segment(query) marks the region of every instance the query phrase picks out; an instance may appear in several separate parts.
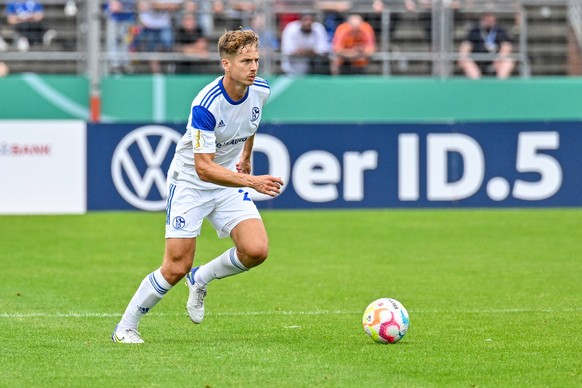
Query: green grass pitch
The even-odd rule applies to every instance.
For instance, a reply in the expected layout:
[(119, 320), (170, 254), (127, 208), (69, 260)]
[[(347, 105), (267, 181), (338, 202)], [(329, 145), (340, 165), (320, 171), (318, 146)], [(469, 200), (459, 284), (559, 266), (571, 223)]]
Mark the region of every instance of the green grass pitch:
[[(474, 210), (262, 211), (271, 241), (270, 257), (263, 265), (244, 274), (212, 283), (208, 290), (205, 322), (194, 326), (186, 316), (187, 286), (179, 283), (143, 321), (140, 327), (145, 345), (121, 345), (110, 342), (110, 333), (142, 278), (159, 266), (163, 252), (164, 214), (139, 212), (98, 212), (80, 216), (0, 216), (0, 387), (90, 386), (95, 387), (385, 387), (396, 386), (419, 387), (582, 387), (582, 209), (500, 210)], [(364, 307), (380, 296), (399, 299), (410, 312), (411, 326), (403, 340), (393, 345), (375, 344), (362, 330), (361, 321)], [(198, 244), (196, 263), (203, 263), (230, 247), (230, 240), (220, 240), (206, 223)]]

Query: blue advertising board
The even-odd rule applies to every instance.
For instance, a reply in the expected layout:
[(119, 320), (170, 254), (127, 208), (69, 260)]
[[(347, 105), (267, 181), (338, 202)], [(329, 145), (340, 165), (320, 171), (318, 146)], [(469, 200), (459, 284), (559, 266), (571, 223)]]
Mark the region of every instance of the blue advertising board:
[[(318, 208), (405, 208), (440, 207), (562, 207), (582, 205), (582, 152), (582, 121), (570, 122), (527, 122), (424, 124), (317, 124), (263, 124), (256, 137), (253, 158), (254, 174), (270, 174), (282, 177), (286, 184), (280, 196), (272, 200), (254, 193), (255, 201), (260, 208), (295, 209)], [(88, 126), (88, 210), (107, 209), (128, 209), (161, 210), (165, 208), (165, 172), (171, 160), (174, 146), (184, 132), (185, 124), (159, 125), (102, 124)]]
[(185, 126), (170, 124), (159, 125), (137, 124), (87, 124), (87, 210), (126, 210), (137, 209), (155, 211), (165, 209), (166, 185), (166, 173), (172, 159), (177, 141), (181, 138)]

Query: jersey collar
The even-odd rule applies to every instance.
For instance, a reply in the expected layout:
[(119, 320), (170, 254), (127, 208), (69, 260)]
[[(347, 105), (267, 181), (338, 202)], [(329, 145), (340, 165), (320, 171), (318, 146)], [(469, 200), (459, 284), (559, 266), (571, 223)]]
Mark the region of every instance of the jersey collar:
[(233, 105), (238, 105), (244, 102), (247, 98), (249, 94), (249, 91), (250, 87), (247, 87), (247, 90), (245, 96), (241, 99), (237, 101), (232, 100), (229, 96), (224, 87), (223, 83), (224, 75), (219, 81), (218, 83), (221, 91), (227, 101), (228, 102)]

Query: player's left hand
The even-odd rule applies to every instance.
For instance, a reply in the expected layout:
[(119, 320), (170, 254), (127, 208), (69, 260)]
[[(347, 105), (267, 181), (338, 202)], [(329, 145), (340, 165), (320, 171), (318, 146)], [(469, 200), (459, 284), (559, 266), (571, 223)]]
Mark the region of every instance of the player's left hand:
[(245, 174), (250, 174), (251, 172), (251, 165), (250, 161), (239, 161), (236, 165), (237, 172)]

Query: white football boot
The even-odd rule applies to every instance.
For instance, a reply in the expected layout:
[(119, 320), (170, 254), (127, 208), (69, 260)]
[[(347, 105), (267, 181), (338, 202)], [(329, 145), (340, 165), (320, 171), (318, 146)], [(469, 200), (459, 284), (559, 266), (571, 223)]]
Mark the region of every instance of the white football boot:
[(139, 332), (135, 329), (119, 328), (116, 326), (111, 338), (113, 342), (118, 343), (131, 343), (133, 344), (144, 343), (141, 337)]
[(189, 295), (186, 307), (189, 316), (193, 323), (197, 324), (201, 323), (204, 317), (204, 299), (206, 295), (206, 286), (200, 286), (195, 282), (194, 277), (195, 272), (200, 268), (195, 266), (186, 276), (186, 284), (189, 289)]

